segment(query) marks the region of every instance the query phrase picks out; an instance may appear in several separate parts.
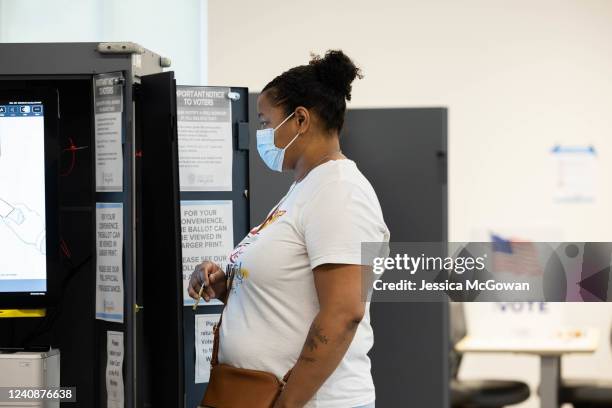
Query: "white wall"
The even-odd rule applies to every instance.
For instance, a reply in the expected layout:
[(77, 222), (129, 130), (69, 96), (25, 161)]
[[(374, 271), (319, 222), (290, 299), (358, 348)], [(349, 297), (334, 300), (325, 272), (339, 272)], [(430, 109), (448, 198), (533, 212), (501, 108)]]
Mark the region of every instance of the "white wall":
[(162, 0), (29, 0), (25, 1), (13, 0), (0, 0), (0, 42), (86, 42), (129, 41), (136, 42), (157, 53), (172, 59), (172, 70), (176, 72), (177, 83), (195, 85), (206, 84), (207, 78), (207, 0), (182, 0), (172, 3)]
[(172, 60), (171, 70), (175, 71), (177, 84), (200, 85), (205, 83), (207, 79), (206, 64), (205, 58), (207, 41), (206, 34), (206, 0), (183, 0), (172, 2), (165, 0), (101, 0), (102, 37), (106, 41), (134, 41)]
[[(612, 2), (605, 0), (444, 0), (381, 0), (376, 2), (355, 0), (314, 0), (304, 3), (275, 0), (245, 1), (209, 1), (209, 83), (215, 85), (236, 85), (258, 90), (280, 72), (308, 61), (310, 50), (320, 53), (331, 48), (341, 48), (362, 67), (366, 77), (354, 84), (352, 107), (445, 106), (449, 108), (449, 235), (451, 241), (485, 239), (481, 230), (511, 227), (525, 238), (536, 240), (612, 241), (612, 72)], [(553, 201), (555, 174), (548, 150), (555, 144), (594, 144), (598, 152), (597, 169), (599, 176), (596, 200), (590, 204), (558, 204)], [(464, 377), (490, 376), (523, 378), (536, 387), (539, 370), (536, 358), (515, 356), (472, 356), (465, 360)], [(564, 375), (612, 377), (612, 363), (606, 335), (602, 335), (606, 342), (596, 356), (567, 358), (565, 362)], [(612, 319), (611, 304), (584, 305), (560, 305), (568, 322), (599, 325), (607, 330)], [(485, 305), (471, 305), (469, 318), (475, 319)], [(535, 397), (522, 407), (537, 407)]]
[(83, 0), (75, 2), (70, 0), (55, 0), (51, 1), (39, 0), (18, 1), (12, 0), (0, 0), (0, 42), (77, 42), (96, 41), (101, 31), (101, 20), (96, 17), (99, 11), (99, 0)]
[[(449, 106), (449, 161), (450, 237), (454, 240), (469, 240), (475, 226), (526, 223), (565, 225), (566, 237), (576, 240), (607, 240), (611, 238), (612, 213), (604, 209), (612, 207), (612, 189), (605, 189), (596, 204), (571, 207), (550, 205), (552, 181), (546, 177), (548, 151), (555, 142), (596, 144), (603, 159), (612, 155), (612, 75), (612, 53), (609, 48), (612, 35), (612, 2), (605, 0), (549, 0), (529, 1), (473, 0), (453, 1), (383, 0), (375, 2), (348, 0), (313, 0), (299, 6), (295, 3), (277, 0), (245, 1), (227, 0), (209, 2), (209, 83), (243, 85), (258, 90), (283, 70), (307, 62), (309, 51), (322, 52), (329, 48), (341, 48), (363, 68), (366, 77), (354, 84), (354, 99), (351, 106)], [(601, 162), (600, 172), (612, 174), (612, 161)]]

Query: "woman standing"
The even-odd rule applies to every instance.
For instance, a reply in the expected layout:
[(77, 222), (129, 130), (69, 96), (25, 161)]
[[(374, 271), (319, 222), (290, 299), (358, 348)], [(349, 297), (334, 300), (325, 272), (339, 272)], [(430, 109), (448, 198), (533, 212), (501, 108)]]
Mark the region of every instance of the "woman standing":
[[(274, 407), (306, 407), (329, 408), (374, 407), (375, 393), (367, 354), (374, 342), (369, 319), (369, 303), (362, 298), (361, 242), (388, 242), (389, 235), (375, 191), (354, 162), (342, 154), (338, 135), (343, 125), (347, 99), (351, 99), (351, 83), (361, 72), (342, 51), (328, 51), (323, 58), (315, 57), (306, 65), (295, 67), (279, 75), (266, 85), (258, 99), (258, 118), (257, 147), (262, 160), (274, 171), (293, 171), (295, 180), (287, 193), (259, 226), (251, 230), (230, 255), (229, 262), (239, 265), (220, 329), (219, 362), (236, 367), (267, 371), (281, 378), (291, 368), (291, 375)], [(205, 286), (203, 299), (225, 298), (225, 275), (219, 266), (205, 261), (192, 274), (189, 290), (190, 296), (197, 298), (201, 285)]]

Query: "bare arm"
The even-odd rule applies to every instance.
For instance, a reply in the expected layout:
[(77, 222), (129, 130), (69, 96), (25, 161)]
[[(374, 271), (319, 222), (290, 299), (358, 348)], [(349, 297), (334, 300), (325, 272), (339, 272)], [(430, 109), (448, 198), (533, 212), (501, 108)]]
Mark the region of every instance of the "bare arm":
[(284, 389), (275, 405), (275, 408), (295, 408), (304, 406), (313, 396), (319, 388), (337, 367), (347, 350), (364, 315), (365, 305), (361, 298), (361, 265), (331, 264), (318, 265), (314, 270), (315, 284), (321, 309), (314, 319), (299, 358)]

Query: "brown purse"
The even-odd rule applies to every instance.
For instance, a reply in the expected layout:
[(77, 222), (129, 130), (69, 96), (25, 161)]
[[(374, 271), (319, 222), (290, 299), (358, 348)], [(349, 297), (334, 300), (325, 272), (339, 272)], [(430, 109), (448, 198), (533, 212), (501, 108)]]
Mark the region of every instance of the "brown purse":
[[(290, 369), (281, 381), (275, 374), (263, 371), (235, 367), (225, 364), (218, 364), (219, 332), (223, 314), (221, 314), (219, 321), (213, 328), (213, 348), (212, 352), (210, 378), (200, 406), (204, 408), (271, 408), (281, 392), (292, 371)], [(227, 303), (231, 289), (235, 270), (231, 270), (229, 278), (224, 307)]]

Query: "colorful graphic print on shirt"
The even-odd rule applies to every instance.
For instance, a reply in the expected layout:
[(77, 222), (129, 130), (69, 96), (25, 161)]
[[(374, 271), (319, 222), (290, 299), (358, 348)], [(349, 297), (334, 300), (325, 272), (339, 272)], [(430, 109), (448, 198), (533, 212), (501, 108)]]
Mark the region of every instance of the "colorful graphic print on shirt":
[[(281, 210), (277, 208), (271, 212), (267, 218), (259, 225), (250, 230), (246, 237), (238, 244), (230, 254), (229, 259), (230, 263), (237, 263), (241, 255), (245, 250), (261, 232), (264, 229), (286, 214), (286, 210)], [(238, 287), (243, 283), (243, 280), (248, 278), (248, 269), (241, 267), (234, 277), (234, 281), (232, 287), (232, 292), (235, 292)]]

